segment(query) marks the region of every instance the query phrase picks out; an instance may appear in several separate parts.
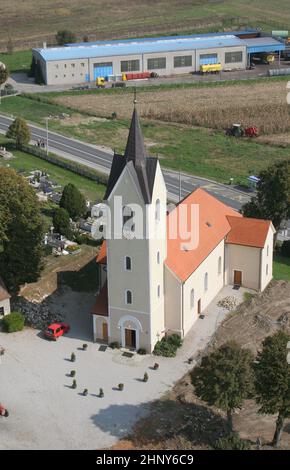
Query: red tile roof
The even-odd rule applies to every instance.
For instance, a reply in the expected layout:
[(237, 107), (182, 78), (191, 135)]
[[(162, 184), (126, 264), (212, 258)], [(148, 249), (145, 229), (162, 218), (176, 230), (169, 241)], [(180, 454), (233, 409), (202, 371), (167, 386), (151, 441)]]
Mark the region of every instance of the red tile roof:
[[(170, 270), (174, 272), (180, 280), (185, 281), (208, 256), (225, 237), (230, 230), (230, 225), (226, 216), (232, 216), (241, 219), (241, 215), (212, 196), (204, 190), (199, 188), (192, 193), (187, 197), (172, 211), (168, 217), (168, 224), (170, 217), (175, 217), (177, 212), (178, 221), (181, 211), (185, 210), (187, 215), (187, 219), (191, 221), (191, 207), (196, 204), (199, 208), (199, 240), (196, 248), (186, 251), (187, 242), (179, 237), (174, 239), (168, 237), (167, 244), (167, 255), (166, 264)], [(181, 209), (182, 205), (186, 209)]]
[(102, 264), (106, 264), (107, 259), (106, 258), (106, 241), (104, 240), (101, 246), (98, 254), (96, 259), (97, 263)]
[(252, 247), (263, 248), (265, 245), (266, 240), (271, 223), (270, 221), (266, 220), (251, 218), (245, 218), (247, 217), (240, 218), (228, 216), (228, 220), (231, 227), (231, 231), (227, 234), (226, 242), (230, 244), (234, 244), (248, 246)]
[(101, 289), (101, 290), (98, 296), (94, 305), (91, 310), (91, 313), (94, 314), (104, 316), (108, 316), (108, 296), (107, 281), (106, 281)]
[[(187, 245), (190, 240), (184, 240), (179, 236), (176, 238), (169, 237), (169, 231), (167, 231), (167, 255), (166, 264), (171, 271), (184, 283), (188, 278), (209, 255), (224, 238), (228, 244), (230, 243), (254, 247), (263, 247), (265, 243), (266, 238), (271, 222), (263, 220), (245, 218), (239, 213), (221, 202), (201, 188), (199, 188), (186, 197), (169, 215), (167, 220), (169, 227), (170, 217), (177, 217), (178, 222), (183, 210), (187, 215), (187, 220), (191, 221), (191, 207), (196, 204), (199, 208), (199, 240), (196, 249), (187, 249)], [(97, 263), (106, 264), (106, 243), (104, 240), (97, 258)], [(188, 229), (192, 228), (188, 222)], [(181, 209), (182, 206), (186, 209)]]

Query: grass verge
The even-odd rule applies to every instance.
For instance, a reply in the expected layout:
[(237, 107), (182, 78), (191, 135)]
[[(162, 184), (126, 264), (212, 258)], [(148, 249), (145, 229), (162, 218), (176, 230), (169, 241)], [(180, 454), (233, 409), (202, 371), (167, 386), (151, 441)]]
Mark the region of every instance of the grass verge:
[[(76, 174), (71, 171), (61, 168), (56, 165), (45, 161), (33, 155), (17, 150), (11, 149), (12, 152), (15, 158), (11, 160), (7, 161), (0, 159), (0, 166), (8, 166), (19, 172), (23, 172), (24, 175), (28, 175), (29, 172), (37, 169), (48, 173), (52, 179), (56, 181), (62, 187), (69, 183), (73, 183), (89, 200), (93, 201), (102, 199), (105, 190), (105, 186), (98, 184), (87, 178)], [(0, 134), (0, 145), (4, 146), (9, 150), (9, 140)]]
[(32, 54), (31, 50), (26, 50), (22, 51), (17, 51), (10, 53), (12, 54), (4, 53), (0, 53), (0, 62), (4, 63), (8, 69), (10, 73), (22, 72), (26, 72), (27, 73), (30, 69), (31, 62), (32, 58)]
[(288, 258), (276, 255), (274, 258), (273, 271), (273, 275), (275, 280), (283, 280), (290, 281), (290, 258)]
[[(249, 174), (256, 174), (273, 162), (289, 158), (289, 147), (282, 148), (246, 140), (226, 137), (223, 132), (177, 124), (172, 124), (146, 120), (142, 120), (142, 127), (146, 143), (151, 155), (158, 155), (162, 166), (177, 170), (181, 169), (189, 173), (223, 182), (228, 182), (230, 177), (234, 178), (234, 184), (246, 184)], [(78, 113), (64, 106), (49, 102), (42, 98), (36, 97), (19, 96), (6, 98), (2, 101), (1, 110), (7, 114), (18, 115), (44, 126), (44, 118), (50, 115), (49, 128), (64, 135), (95, 144), (114, 148), (118, 151), (124, 151), (128, 134), (129, 120), (101, 120), (84, 112)], [(70, 119), (59, 119), (61, 113), (66, 113), (70, 115)]]

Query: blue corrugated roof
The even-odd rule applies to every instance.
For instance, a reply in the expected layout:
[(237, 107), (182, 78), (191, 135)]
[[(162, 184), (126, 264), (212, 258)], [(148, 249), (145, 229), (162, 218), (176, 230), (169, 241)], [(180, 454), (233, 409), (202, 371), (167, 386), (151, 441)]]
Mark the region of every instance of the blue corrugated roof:
[(133, 42), (146, 42), (172, 39), (174, 40), (178, 39), (195, 38), (207, 39), (208, 38), (220, 36), (236, 36), (241, 35), (241, 36), (253, 33), (259, 34), (261, 32), (256, 29), (247, 29), (249, 30), (234, 31), (213, 33), (209, 33), (186, 35), (160, 36), (156, 37), (138, 38), (121, 39), (116, 39), (109, 41), (100, 40), (91, 42), (68, 43), (64, 46), (76, 47), (83, 46), (89, 46), (103, 44), (103, 45), (108, 44), (117, 44), (120, 42), (124, 43)]
[(107, 42), (101, 42), (92, 45), (88, 44), (79, 46), (68, 46), (52, 48), (39, 49), (35, 49), (46, 61), (61, 60), (67, 60), (124, 55), (130, 55), (146, 53), (203, 49), (207, 49), (219, 47), (228, 47), (245, 45), (244, 41), (233, 35), (219, 34), (212, 35), (187, 36), (181, 37), (177, 36), (171, 37), (157, 38), (142, 40), (123, 40)]
[(247, 39), (243, 40), (247, 46), (247, 52), (253, 54), (253, 53), (270, 52), (282, 51), (285, 50), (285, 44), (270, 37), (261, 37), (259, 38), (251, 39)]

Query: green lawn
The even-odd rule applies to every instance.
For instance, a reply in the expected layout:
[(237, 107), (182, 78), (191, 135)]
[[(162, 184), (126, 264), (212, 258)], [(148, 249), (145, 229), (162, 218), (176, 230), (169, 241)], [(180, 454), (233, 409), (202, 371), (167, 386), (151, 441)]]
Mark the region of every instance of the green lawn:
[(32, 58), (32, 54), (31, 50), (25, 50), (23, 51), (16, 51), (11, 54), (4, 53), (0, 53), (0, 62), (4, 63), (8, 69), (10, 73), (17, 72), (27, 72), (30, 68)]
[[(272, 162), (288, 158), (290, 154), (290, 147), (284, 148), (276, 146), (265, 145), (250, 141), (226, 137), (222, 132), (171, 124), (167, 124), (143, 120), (142, 125), (146, 143), (150, 145), (150, 152), (152, 156), (158, 155), (163, 166), (174, 169), (180, 169), (189, 173), (223, 182), (228, 182), (230, 177), (234, 177), (234, 183), (246, 183), (248, 174), (257, 174)], [(49, 120), (49, 128), (62, 134), (92, 143), (111, 147), (123, 152), (128, 134), (129, 121), (123, 120), (92, 121), (88, 115), (84, 113), (79, 115), (82, 122), (66, 122), (65, 120), (53, 119)], [(49, 115), (57, 117), (62, 113), (77, 114), (66, 107), (51, 103), (40, 97), (32, 99), (24, 96), (18, 96), (2, 99), (1, 111), (9, 114), (18, 115), (44, 126), (44, 118)]]
[(288, 258), (280, 256), (275, 256), (274, 259), (273, 273), (274, 279), (279, 280), (285, 280), (290, 281), (290, 258)]
[[(78, 175), (72, 172), (45, 161), (35, 156), (19, 151), (12, 150), (12, 152), (15, 157), (14, 159), (7, 161), (0, 159), (0, 166), (8, 166), (15, 169), (17, 171), (23, 171), (25, 175), (28, 175), (31, 170), (39, 170), (47, 172), (51, 178), (61, 185), (62, 187), (69, 183), (73, 183), (89, 200), (94, 201), (103, 197), (105, 189), (103, 185), (98, 184), (87, 178)], [(0, 134), (0, 145), (4, 145), (8, 150), (9, 146), (9, 143), (7, 139)]]

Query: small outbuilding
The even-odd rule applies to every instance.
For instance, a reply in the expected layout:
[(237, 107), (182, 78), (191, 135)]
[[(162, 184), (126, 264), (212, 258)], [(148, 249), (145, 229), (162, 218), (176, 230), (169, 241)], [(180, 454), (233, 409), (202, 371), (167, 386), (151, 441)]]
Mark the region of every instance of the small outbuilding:
[(10, 299), (11, 297), (6, 288), (3, 281), (0, 276), (0, 318), (10, 313)]

